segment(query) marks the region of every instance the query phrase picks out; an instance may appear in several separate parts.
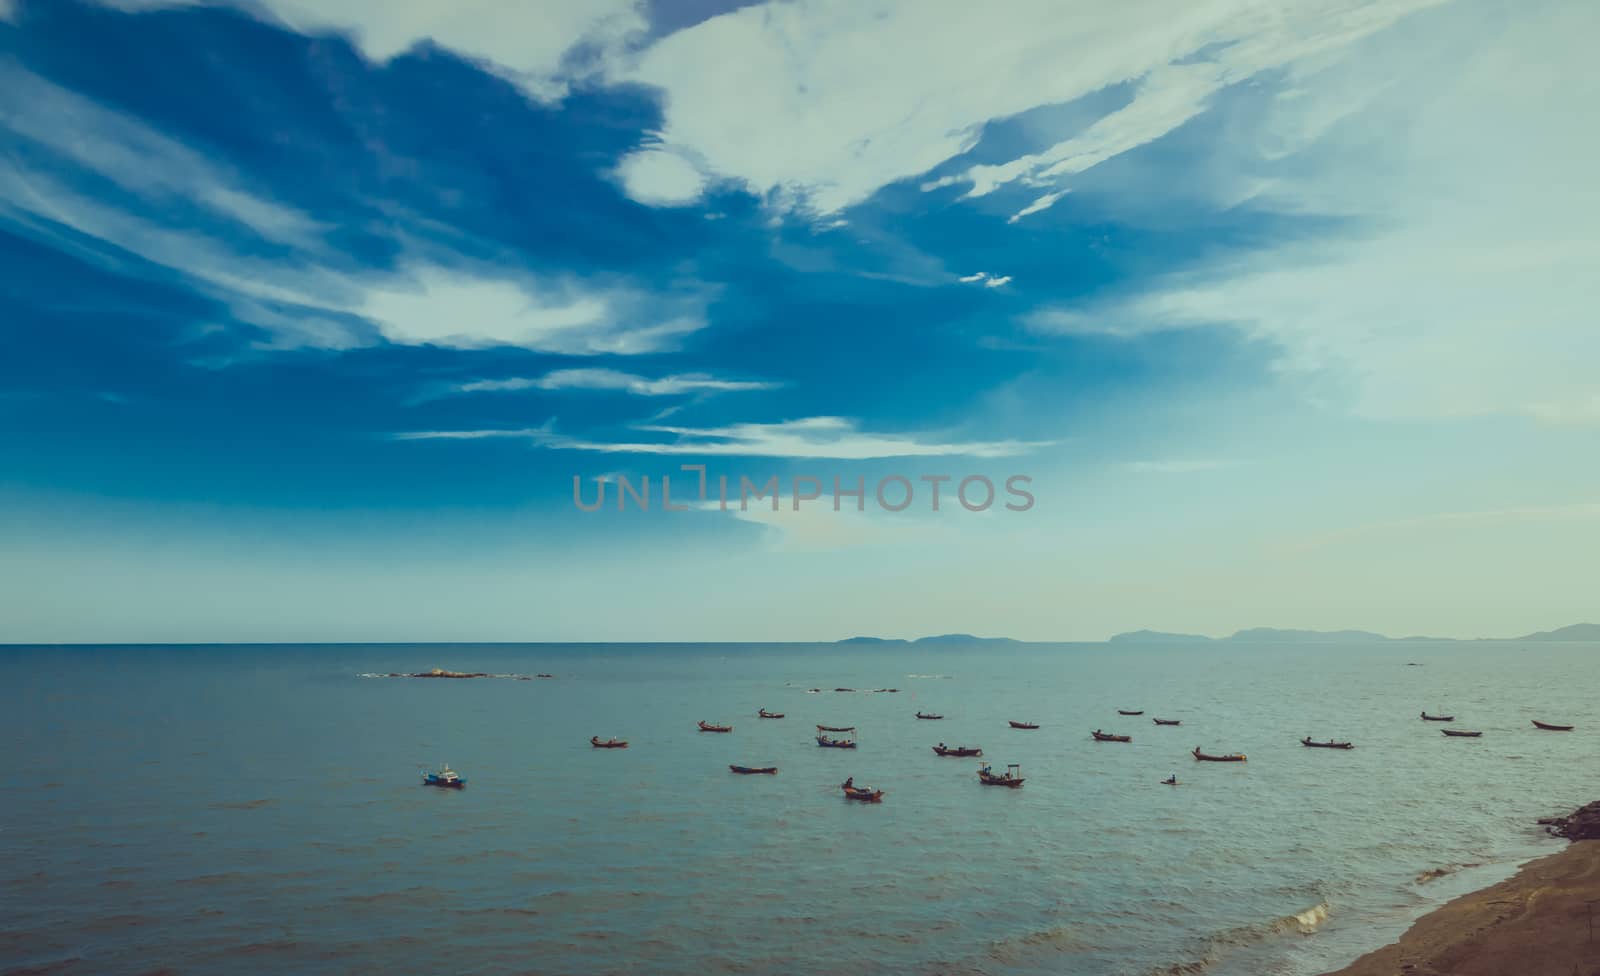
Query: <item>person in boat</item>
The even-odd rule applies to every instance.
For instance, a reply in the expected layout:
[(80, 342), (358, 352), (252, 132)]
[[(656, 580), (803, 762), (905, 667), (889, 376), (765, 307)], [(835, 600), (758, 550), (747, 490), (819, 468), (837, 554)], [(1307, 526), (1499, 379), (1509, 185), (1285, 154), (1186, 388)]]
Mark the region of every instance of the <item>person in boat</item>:
[(947, 745), (941, 741), (937, 747), (941, 750), (945, 750)]
[(851, 776), (842, 784), (842, 788), (847, 791), (854, 789), (853, 780), (853, 776)]

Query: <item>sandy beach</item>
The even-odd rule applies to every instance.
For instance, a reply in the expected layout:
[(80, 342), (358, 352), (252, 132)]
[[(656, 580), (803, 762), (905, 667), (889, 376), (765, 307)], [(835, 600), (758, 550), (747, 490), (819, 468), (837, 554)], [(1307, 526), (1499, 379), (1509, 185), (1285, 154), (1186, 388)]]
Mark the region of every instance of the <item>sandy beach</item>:
[(1330, 976), (1600, 976), (1600, 840), (1580, 840), (1559, 853), (1526, 864), (1512, 878), (1488, 888), (1462, 896), (1419, 919), (1398, 941), (1368, 954)]

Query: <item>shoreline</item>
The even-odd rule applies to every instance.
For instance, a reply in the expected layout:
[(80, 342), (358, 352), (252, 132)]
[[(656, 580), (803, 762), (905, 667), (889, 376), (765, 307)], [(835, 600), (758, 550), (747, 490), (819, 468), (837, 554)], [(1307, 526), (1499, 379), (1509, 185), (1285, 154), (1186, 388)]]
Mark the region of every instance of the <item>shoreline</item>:
[[(1565, 850), (1529, 861), (1504, 881), (1457, 897), (1417, 919), (1398, 940), (1359, 957), (1354, 962), (1323, 976), (1506, 976), (1567, 976), (1600, 972), (1600, 838), (1575, 839)], [(1590, 928), (1591, 910), (1595, 919), (1593, 937)]]

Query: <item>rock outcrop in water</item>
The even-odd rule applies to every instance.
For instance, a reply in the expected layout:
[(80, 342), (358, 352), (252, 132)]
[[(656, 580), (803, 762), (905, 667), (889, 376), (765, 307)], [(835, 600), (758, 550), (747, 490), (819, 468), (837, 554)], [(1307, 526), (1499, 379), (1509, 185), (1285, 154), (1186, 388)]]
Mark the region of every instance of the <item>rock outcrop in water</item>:
[(1574, 841), (1589, 840), (1600, 840), (1600, 801), (1596, 801), (1583, 806), (1569, 816), (1543, 819), (1539, 822), (1545, 825), (1552, 835)]

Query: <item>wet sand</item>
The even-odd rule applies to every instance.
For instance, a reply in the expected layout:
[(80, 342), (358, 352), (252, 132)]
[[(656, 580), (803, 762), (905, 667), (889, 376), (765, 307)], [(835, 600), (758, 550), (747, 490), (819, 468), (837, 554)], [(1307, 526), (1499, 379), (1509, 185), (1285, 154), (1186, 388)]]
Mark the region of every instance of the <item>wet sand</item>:
[(1531, 862), (1503, 883), (1459, 897), (1418, 920), (1397, 942), (1362, 957), (1349, 966), (1328, 976), (1600, 976), (1600, 840), (1574, 841), (1565, 851)]

